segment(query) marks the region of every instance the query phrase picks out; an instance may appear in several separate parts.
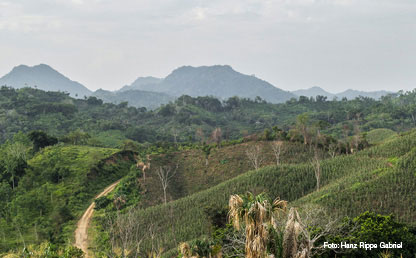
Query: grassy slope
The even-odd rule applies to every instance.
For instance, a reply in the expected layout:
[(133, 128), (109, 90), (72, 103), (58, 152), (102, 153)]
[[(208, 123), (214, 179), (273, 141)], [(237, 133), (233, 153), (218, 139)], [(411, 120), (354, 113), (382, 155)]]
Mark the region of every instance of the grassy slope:
[[(270, 166), (257, 171), (250, 171), (208, 189), (163, 205), (154, 206), (140, 211), (137, 215), (137, 221), (142, 225), (152, 225), (158, 231), (157, 238), (165, 250), (176, 247), (179, 242), (196, 238), (209, 233), (210, 229), (210, 223), (204, 209), (208, 207), (219, 209), (225, 207), (230, 195), (250, 191), (257, 193), (264, 191), (273, 196), (278, 196), (299, 205), (309, 202), (315, 202), (325, 206), (341, 215), (356, 215), (364, 210), (371, 210), (383, 213), (395, 213), (401, 220), (412, 222), (416, 220), (415, 204), (410, 203), (415, 199), (416, 180), (414, 170), (413, 153), (412, 149), (416, 144), (416, 133), (412, 132), (387, 143), (353, 155), (341, 156), (322, 162), (322, 175), (320, 191), (315, 191), (316, 186), (313, 170), (309, 165), (296, 165)], [(143, 250), (148, 248), (152, 242), (146, 238), (142, 245)]]
[(394, 138), (397, 134), (397, 133), (389, 129), (383, 128), (378, 128), (380, 129), (375, 129), (368, 132), (367, 135), (367, 141), (371, 144), (379, 144), (385, 142), (386, 140)]
[[(256, 145), (261, 146), (263, 160), (263, 166), (268, 165), (274, 165), (276, 161), (271, 149), (269, 142), (263, 142), (249, 142), (225, 147), (217, 149), (212, 149), (208, 159), (208, 166), (206, 165), (204, 153), (200, 150), (191, 150), (163, 155), (156, 155), (151, 157), (151, 167), (150, 171), (146, 172), (146, 180), (142, 182), (146, 190), (143, 198), (142, 207), (147, 207), (162, 203), (163, 199), (163, 193), (160, 184), (160, 180), (157, 174), (157, 170), (163, 165), (169, 165), (174, 168), (178, 163), (178, 169), (167, 190), (169, 200), (175, 200), (209, 188), (227, 180), (236, 177), (254, 168), (251, 164), (246, 155), (246, 150)], [(312, 155), (308, 148), (302, 144), (286, 142), (281, 155), (281, 162), (286, 163), (291, 163), (308, 162)]]
[(415, 224), (416, 220), (416, 184), (415, 160), (416, 154), (416, 130), (394, 139), (391, 139), (384, 144), (372, 148), (356, 155), (358, 160), (364, 157), (370, 157), (374, 160), (379, 160), (383, 162), (384, 166), (378, 169), (370, 170), (362, 169), (362, 161), (357, 164), (348, 176), (339, 179), (319, 191), (306, 196), (296, 201), (296, 204), (316, 203), (327, 208), (332, 212), (341, 215), (348, 215), (353, 216), (369, 209), (382, 214), (394, 213), (400, 220), (410, 223)]
[[(74, 226), (93, 196), (110, 183), (125, 175), (133, 162), (133, 158), (129, 159), (127, 153), (121, 153), (117, 150), (84, 146), (72, 146), (58, 145), (45, 148), (29, 161), (29, 168), (26, 175), (22, 179), (16, 196), (10, 205), (13, 214), (19, 214), (10, 218), (0, 218), (0, 225), (4, 233), (8, 234), (7, 240), (0, 241), (0, 250), (21, 245), (24, 238), (26, 244), (37, 243), (52, 236), (54, 240), (61, 241), (67, 241), (72, 239)], [(53, 171), (65, 171), (61, 169), (67, 169), (62, 179), (56, 183), (50, 182), (49, 177)], [(12, 219), (15, 225), (20, 225), (23, 235), (19, 237), (16, 227), (11, 224)], [(66, 207), (69, 211), (63, 214), (59, 207)]]

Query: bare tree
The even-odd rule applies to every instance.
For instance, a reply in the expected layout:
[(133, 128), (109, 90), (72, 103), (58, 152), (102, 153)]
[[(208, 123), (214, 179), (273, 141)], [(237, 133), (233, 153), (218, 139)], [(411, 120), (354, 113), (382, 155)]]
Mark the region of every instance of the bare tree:
[(112, 249), (111, 248), (112, 254), (109, 254), (110, 257), (126, 257), (131, 256), (136, 257), (138, 254), (140, 249), (140, 245), (143, 239), (143, 236), (140, 237), (140, 231), (142, 227), (136, 218), (136, 209), (132, 208), (126, 214), (122, 214), (119, 210), (115, 213), (114, 217), (109, 217), (107, 220), (107, 226), (109, 230), (110, 241)]
[(263, 162), (263, 158), (261, 154), (261, 151), (262, 149), (260, 145), (256, 145), (254, 146), (250, 146), (246, 151), (246, 155), (252, 164), (256, 171), (257, 170), (258, 170), (262, 164)]
[(176, 174), (178, 166), (178, 163), (175, 168), (174, 167), (174, 171), (171, 166), (162, 166), (158, 169), (157, 173), (161, 182), (162, 187), (164, 195), (164, 204), (168, 203), (167, 202), (167, 197), (166, 190), (172, 177)]
[[(294, 258), (307, 257), (311, 257), (318, 254), (323, 248), (323, 246), (315, 246), (316, 242), (323, 237), (336, 230), (336, 220), (334, 220), (320, 207), (304, 207), (302, 214), (302, 219), (297, 210), (298, 209), (292, 207), (289, 212), (288, 218), (283, 236), (283, 257)], [(310, 231), (318, 227), (322, 229), (318, 234)]]
[(298, 115), (296, 119), (296, 126), (301, 133), (302, 133), (304, 139), (304, 143), (305, 145), (309, 143), (310, 139), (309, 130), (309, 121), (310, 119), (308, 114), (307, 113), (303, 113), (303, 114)]
[(338, 149), (338, 143), (330, 143), (328, 147), (328, 152), (332, 159), (333, 158), (336, 156)]
[(314, 169), (314, 172), (316, 180), (317, 190), (321, 189), (320, 188), (321, 171), (320, 160), (319, 154), (317, 148), (315, 148), (314, 151), (314, 156), (311, 162)]
[(353, 144), (354, 148), (355, 149), (351, 148), (351, 153), (352, 153), (355, 151), (353, 150), (358, 151), (359, 147), (360, 139), (360, 130), (359, 123), (360, 115), (359, 113), (355, 116), (357, 117), (354, 121), (354, 136), (352, 138), (352, 146)]
[(179, 132), (176, 128), (172, 128), (172, 134), (174, 138), (174, 142), (176, 146), (177, 144), (177, 138), (179, 134)]
[(217, 147), (220, 148), (221, 146), (222, 135), (222, 131), (221, 128), (215, 128), (214, 131), (213, 131), (211, 136), (212, 140), (216, 142), (217, 143)]
[(284, 145), (283, 141), (274, 141), (271, 143), (271, 147), (275, 156), (276, 160), (276, 165), (279, 166), (280, 164), (280, 157), (282, 150), (284, 146)]
[(202, 129), (203, 128), (198, 128), (196, 131), (195, 136), (196, 134), (196, 139), (199, 139), (200, 143), (203, 143), (205, 140), (205, 135)]
[(150, 238), (151, 242), (151, 250), (149, 251), (148, 252), (146, 257), (153, 258), (160, 258), (163, 252), (163, 248), (161, 247), (160, 246), (160, 242), (158, 238), (157, 237), (157, 233), (160, 232), (160, 227), (152, 222), (149, 226), (148, 229), (148, 233), (147, 233)]

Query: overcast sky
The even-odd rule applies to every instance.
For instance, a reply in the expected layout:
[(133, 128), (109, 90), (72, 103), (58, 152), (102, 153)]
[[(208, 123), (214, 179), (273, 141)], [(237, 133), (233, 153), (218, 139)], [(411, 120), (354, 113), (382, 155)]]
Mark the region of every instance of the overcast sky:
[(0, 77), (19, 64), (35, 65), (41, 63), (46, 63), (70, 78), (79, 82), (93, 90), (100, 88), (114, 90), (130, 83), (140, 76), (166, 77), (174, 68), (185, 65), (198, 66), (202, 65), (229, 64), (237, 71), (247, 74), (253, 74), (285, 90), (306, 88), (316, 85), (333, 92), (338, 92), (348, 88), (364, 90), (392, 90), (416, 88), (416, 0), (199, 0), (0, 0)]

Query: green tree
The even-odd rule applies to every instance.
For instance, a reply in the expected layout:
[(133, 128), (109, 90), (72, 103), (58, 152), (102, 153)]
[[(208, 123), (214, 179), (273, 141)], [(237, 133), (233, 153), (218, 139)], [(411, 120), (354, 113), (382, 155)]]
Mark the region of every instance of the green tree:
[(308, 129), (310, 117), (309, 117), (308, 113), (305, 113), (298, 115), (296, 119), (296, 128), (300, 131), (303, 136), (304, 142), (305, 145), (309, 143), (309, 134)]
[(24, 172), (24, 168), (20, 169), (20, 173), (18, 173), (19, 171), (18, 167), (22, 164), (25, 166), (27, 158), (27, 147), (23, 144), (19, 142), (14, 142), (16, 143), (6, 143), (4, 162), (6, 170), (6, 171), (11, 177), (12, 188), (14, 189), (16, 184), (16, 177), (21, 176)]
[(29, 138), (33, 143), (35, 153), (36, 152), (45, 147), (48, 146), (57, 144), (58, 142), (57, 138), (47, 135), (45, 132), (41, 131), (33, 131), (28, 134)]

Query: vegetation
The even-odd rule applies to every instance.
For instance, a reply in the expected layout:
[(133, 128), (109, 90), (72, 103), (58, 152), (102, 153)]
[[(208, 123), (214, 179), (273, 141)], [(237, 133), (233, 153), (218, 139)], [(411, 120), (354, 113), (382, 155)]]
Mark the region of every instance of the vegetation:
[(187, 142), (195, 140), (209, 141), (212, 132), (217, 128), (221, 128), (221, 138), (226, 140), (237, 139), (251, 134), (260, 132), (275, 125), (287, 131), (297, 123), (299, 130), (308, 138), (305, 129), (318, 126), (320, 131), (339, 139), (354, 136), (358, 124), (362, 133), (379, 128), (386, 128), (396, 131), (403, 131), (412, 128), (415, 124), (413, 107), (416, 103), (416, 91), (387, 96), (378, 101), (368, 98), (357, 98), (353, 100), (328, 101), (325, 97), (293, 99), (281, 104), (270, 104), (259, 98), (252, 100), (233, 97), (222, 102), (213, 97), (199, 97), (181, 96), (174, 101), (153, 111), (148, 111), (144, 108), (129, 107), (126, 103), (114, 104), (104, 103), (95, 97), (84, 99), (74, 99), (63, 93), (55, 92), (47, 92), (30, 88), (14, 89), (3, 86), (0, 90), (0, 129), (2, 133), (0, 141), (4, 142), (20, 131), (28, 133), (37, 129), (59, 138), (78, 130), (88, 133), (91, 137), (86, 144), (104, 147), (118, 147), (127, 138), (141, 143), (150, 142)]
[[(414, 223), (414, 205), (411, 200), (415, 199), (415, 175), (412, 171), (411, 165), (416, 132), (411, 132), (386, 143), (351, 155), (341, 155), (334, 158), (328, 158), (321, 161), (321, 188), (316, 191), (316, 181), (314, 177), (314, 167), (308, 162), (301, 164), (282, 164), (278, 166), (268, 166), (255, 171), (249, 171), (241, 175), (225, 181), (205, 190), (194, 193), (166, 204), (153, 206), (136, 212), (136, 220), (145, 225), (152, 226), (153, 237), (149, 238), (148, 230), (141, 231), (141, 250), (152, 250), (156, 245), (169, 249), (173, 249), (181, 242), (199, 238), (210, 235), (214, 226), (206, 209), (220, 211), (226, 206), (229, 196), (238, 193), (244, 193), (248, 191), (255, 193), (265, 192), (270, 196), (278, 196), (297, 206), (303, 206), (314, 203), (324, 208), (335, 217), (350, 216), (357, 216), (361, 213), (369, 210), (383, 214), (393, 213), (400, 221)], [(396, 201), (398, 195), (402, 198), (400, 202)]]
[[(30, 150), (34, 151), (36, 145), (30, 146), (25, 145), (17, 139), (6, 144), (1, 151), (8, 152), (9, 146), (21, 145), (28, 149), (26, 159), (18, 156), (17, 165), (11, 168), (15, 172), (9, 173), (7, 168), (1, 175), (1, 185), (0, 190), (2, 195), (0, 213), (0, 252), (23, 245), (38, 244), (46, 240), (56, 244), (63, 244), (71, 241), (76, 220), (81, 214), (89, 201), (98, 191), (119, 178), (127, 174), (129, 168), (134, 162), (134, 154), (130, 152), (119, 152), (114, 149), (106, 149), (94, 147), (64, 145), (60, 144), (43, 148), (39, 152), (32, 154)], [(2, 154), (0, 161), (0, 167), (3, 168), (10, 158), (17, 158)]]
[[(322, 247), (324, 242), (343, 242), (399, 241), (404, 243), (404, 249), (386, 251), (391, 255), (410, 255), (415, 253), (416, 190), (416, 131), (411, 129), (415, 124), (416, 91), (387, 96), (378, 101), (366, 98), (328, 101), (323, 97), (294, 99), (281, 104), (270, 104), (257, 97), (255, 101), (234, 97), (221, 101), (212, 97), (195, 97), (183, 96), (153, 111), (131, 107), (127, 103), (105, 104), (97, 98), (73, 99), (66, 94), (26, 88), (17, 90), (2, 86), (0, 90), (0, 196), (0, 254), (34, 257), (48, 251), (51, 257), (68, 255), (78, 257), (82, 253), (68, 247), (73, 241), (74, 226), (95, 195), (111, 183), (121, 181), (110, 194), (95, 200), (94, 235), (93, 251), (98, 255), (116, 257), (158, 256), (184, 256), (261, 257), (269, 253), (277, 257), (298, 255), (332, 257), (335, 253), (349, 257), (378, 257), (381, 251), (341, 250)], [(273, 201), (272, 197), (287, 201), (288, 211), (284, 213), (286, 202)], [(227, 213), (234, 219), (227, 220)]]

